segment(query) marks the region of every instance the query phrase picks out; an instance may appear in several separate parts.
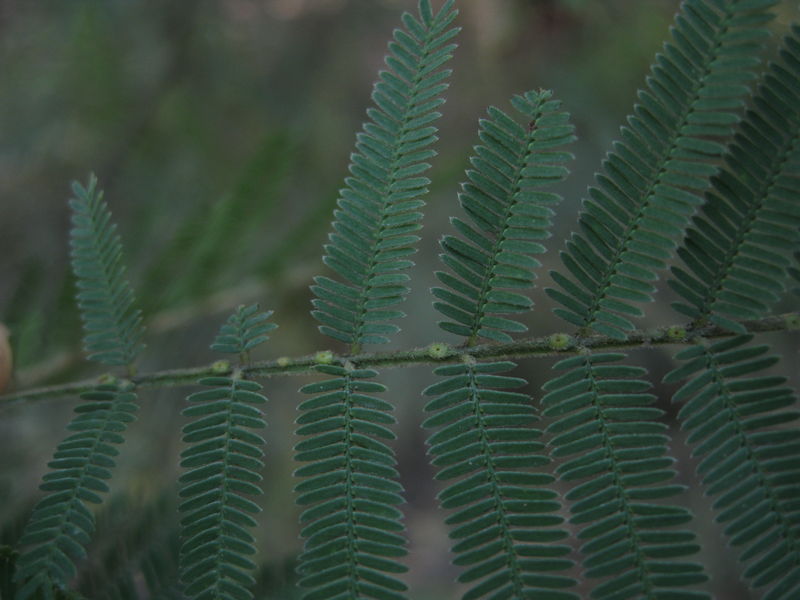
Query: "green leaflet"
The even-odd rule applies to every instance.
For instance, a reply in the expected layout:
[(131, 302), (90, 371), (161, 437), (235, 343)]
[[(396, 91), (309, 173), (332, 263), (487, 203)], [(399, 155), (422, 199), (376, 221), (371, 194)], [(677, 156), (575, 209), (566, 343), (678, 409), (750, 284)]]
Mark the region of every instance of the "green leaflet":
[(97, 190), (97, 178), (92, 175), (86, 188), (74, 181), (73, 190), (74, 197), (68, 202), (73, 212), (70, 239), (73, 272), (77, 280), (78, 292), (76, 298), (80, 309), (85, 331), (84, 343), (89, 358), (107, 365), (132, 367), (134, 360), (142, 348), (140, 341), (142, 335), (141, 314), (133, 305), (133, 294), (125, 277), (125, 269), (121, 261), (122, 246), (101, 191)]
[[(185, 594), (194, 600), (252, 598), (253, 572), (257, 565), (249, 558), (256, 553), (253, 536), (248, 529), (257, 525), (252, 516), (261, 510), (249, 497), (262, 494), (260, 486), (264, 440), (252, 431), (267, 427), (259, 406), (267, 401), (260, 393), (261, 385), (243, 378), (241, 372), (234, 371), (233, 376), (205, 377), (197, 382), (210, 388), (190, 395), (187, 400), (191, 405), (182, 412), (193, 419), (183, 427), (184, 441), (190, 444), (182, 453), (181, 465), (188, 469), (181, 477), (180, 503), (182, 543), (180, 553), (180, 568)], [(211, 348), (217, 351), (241, 355), (267, 339), (266, 334), (277, 326), (267, 321), (271, 313), (259, 313), (257, 304), (249, 307), (240, 306), (222, 327)]]
[(298, 469), (296, 475), (306, 478), (296, 486), (297, 503), (307, 508), (300, 517), (305, 546), (299, 560), (300, 585), (308, 589), (304, 598), (402, 598), (407, 586), (393, 575), (407, 570), (396, 558), (406, 555), (401, 512), (395, 507), (403, 502), (393, 450), (385, 443), (395, 438), (388, 426), (395, 422), (389, 411), (392, 407), (369, 394), (386, 390), (384, 386), (370, 380), (377, 375), (377, 371), (327, 365), (318, 367), (320, 371), (334, 377), (319, 384), (306, 385), (301, 391), (313, 394), (328, 392), (301, 403), (297, 434), (308, 437), (296, 445), (296, 460), (309, 463)]
[(102, 503), (102, 494), (108, 491), (108, 481), (111, 477), (118, 451), (115, 446), (124, 442), (123, 434), (129, 423), (135, 419), (136, 395), (131, 388), (115, 385), (99, 385), (96, 390), (80, 395), (84, 402), (76, 407), (77, 415), (67, 428), (73, 432), (59, 444), (40, 487), (46, 494), (36, 506), (25, 528), (20, 544), (27, 549), (18, 557), (16, 577), (18, 587), (15, 597), (19, 600), (53, 595), (53, 588), (64, 588), (77, 574), (75, 563), (86, 556), (85, 549), (95, 529), (94, 516), (88, 505)]
[(551, 436), (552, 455), (561, 459), (556, 470), (562, 481), (571, 482), (571, 488), (565, 497), (571, 502), (572, 523), (579, 526), (578, 537), (584, 541), (581, 550), (585, 577), (612, 577), (592, 589), (591, 598), (632, 598), (637, 597), (704, 598), (707, 594), (681, 588), (698, 584), (708, 579), (700, 564), (686, 561), (686, 557), (699, 551), (694, 534), (688, 531), (673, 531), (674, 527), (688, 524), (692, 517), (687, 509), (660, 502), (683, 491), (683, 486), (674, 484), (673, 459), (667, 455), (667, 426), (656, 421), (664, 412), (650, 406), (657, 400), (649, 391), (650, 383), (642, 379), (645, 369), (618, 364), (625, 354), (587, 354), (558, 362), (555, 368), (566, 372), (545, 384), (546, 395), (542, 398), (543, 416), (557, 418), (545, 429)]
[(568, 534), (560, 526), (564, 519), (557, 514), (561, 507), (557, 492), (547, 488), (554, 477), (534, 470), (549, 463), (540, 438), (542, 432), (533, 426), (538, 421), (527, 395), (512, 391), (527, 382), (503, 375), (517, 366), (511, 362), (481, 363), (467, 362), (462, 365), (442, 367), (434, 372), (448, 378), (427, 388), (424, 393), (434, 397), (425, 408), (433, 414), (422, 425), (439, 429), (427, 439), (433, 465), (437, 467), (437, 480), (455, 480), (438, 495), (442, 508), (455, 510), (445, 519), (452, 527), (454, 564), (465, 567), (458, 580), (473, 585), (464, 595), (464, 599), (538, 597), (560, 599), (578, 599), (577, 595), (566, 590), (577, 583), (573, 578), (558, 573), (574, 566), (569, 557), (570, 547), (563, 543)]
[(494, 315), (526, 312), (534, 304), (517, 290), (532, 287), (535, 276), (532, 270), (541, 265), (531, 256), (546, 251), (540, 242), (550, 236), (552, 209), (560, 200), (559, 196), (541, 189), (563, 179), (568, 171), (561, 164), (572, 157), (560, 148), (575, 139), (568, 114), (559, 110), (560, 104), (548, 91), (531, 92), (512, 98), (512, 104), (523, 120), (522, 124), (498, 109), (491, 106), (488, 112), (490, 118), (481, 120), (479, 136), (483, 144), (475, 147), (475, 155), (470, 160), (474, 168), (467, 171), (469, 182), (464, 184), (459, 203), (469, 218), (470, 224), (455, 217), (451, 221), (462, 237), (445, 236), (441, 243), (444, 253), (441, 259), (453, 272), (436, 272), (437, 278), (450, 289), (435, 287), (432, 291), (438, 301), (433, 304), (448, 320), (438, 324), (444, 330), (467, 338), (471, 345), (480, 337), (501, 342), (512, 341), (507, 332), (522, 332), (527, 328), (519, 322)]
[(612, 153), (608, 155), (579, 217), (581, 232), (573, 234), (561, 259), (572, 278), (559, 277), (560, 289), (546, 292), (564, 307), (553, 310), (566, 321), (598, 333), (624, 339), (627, 331), (635, 328), (629, 317), (642, 314), (634, 303), (651, 301), (658, 270), (663, 269), (692, 212), (703, 202), (699, 194), (708, 187), (708, 178), (715, 170), (712, 162), (724, 152), (723, 142), (739, 118), (737, 114), (759, 61), (757, 55), (766, 32), (762, 27), (770, 18), (766, 10), (776, 2), (740, 0), (689, 0), (683, 3), (672, 30), (673, 40), (657, 55), (645, 90), (639, 92), (638, 103)]
[(381, 72), (372, 94), (375, 107), (368, 110), (369, 120), (358, 135), (345, 188), (341, 190), (329, 244), (325, 246), (324, 261), (344, 282), (318, 276), (312, 289), (315, 295), (313, 316), (321, 323), (320, 332), (358, 348), (363, 344), (388, 343), (388, 335), (397, 331), (397, 326), (386, 322), (403, 316), (403, 312), (385, 309), (402, 301), (407, 291), (408, 276), (401, 272), (413, 264), (408, 257), (414, 253), (420, 227), (422, 198), (430, 181), (422, 175), (430, 166), (426, 161), (436, 154), (429, 147), (436, 139), (436, 128), (430, 124), (441, 116), (436, 110), (444, 101), (441, 96), (448, 86), (445, 82), (451, 71), (440, 68), (450, 58), (455, 45), (449, 43), (459, 30), (449, 27), (458, 12), (453, 9), (454, 0), (448, 0), (437, 14), (432, 13), (429, 0), (420, 0), (418, 19), (407, 13), (402, 18), (405, 29), (396, 29), (385, 61), (389, 70)]
[(786, 254), (800, 244), (800, 185), (796, 177), (800, 164), (800, 113), (795, 109), (800, 102), (800, 27), (794, 25), (791, 36), (785, 38), (780, 54), (780, 61), (771, 65), (754, 100), (755, 109), (748, 112), (725, 156), (726, 168), (712, 179), (713, 189), (707, 193), (701, 215), (696, 216), (678, 253), (687, 268), (674, 267), (670, 286), (685, 299), (673, 305), (676, 310), (700, 323), (706, 320), (741, 333), (746, 331), (735, 320), (760, 317), (780, 298), (790, 262)]
[(800, 479), (800, 464), (796, 458), (800, 442), (800, 432), (794, 424), (800, 416), (794, 391), (784, 385), (786, 378), (758, 376), (763, 369), (775, 363), (778, 357), (765, 356), (770, 349), (764, 345), (750, 345), (753, 335), (745, 335), (708, 345), (698, 345), (676, 356), (685, 360), (684, 365), (668, 374), (664, 381), (686, 381), (672, 398), (682, 404), (679, 416), (693, 446), (693, 455), (703, 458), (698, 467), (708, 494), (715, 497), (714, 508), (731, 545), (740, 549), (740, 559), (745, 567), (743, 574), (755, 589), (764, 588), (764, 598), (771, 600), (796, 598), (800, 590), (800, 508), (797, 503), (797, 486)]

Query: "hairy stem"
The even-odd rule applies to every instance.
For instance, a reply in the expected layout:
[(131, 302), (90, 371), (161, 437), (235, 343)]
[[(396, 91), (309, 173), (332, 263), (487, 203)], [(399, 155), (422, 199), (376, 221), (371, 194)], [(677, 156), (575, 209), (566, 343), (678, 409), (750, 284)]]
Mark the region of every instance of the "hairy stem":
[[(684, 324), (648, 330), (631, 331), (626, 341), (602, 335), (574, 336), (564, 348), (554, 346), (550, 336), (525, 338), (514, 342), (485, 344), (469, 347), (454, 347), (448, 351), (432, 353), (428, 346), (407, 350), (335, 356), (334, 363), (343, 365), (348, 362), (361, 368), (378, 367), (388, 368), (415, 365), (459, 362), (465, 356), (481, 359), (519, 358), (577, 354), (586, 349), (626, 349), (646, 348), (671, 344), (690, 344), (694, 338), (712, 338), (729, 337), (737, 334), (714, 325), (691, 328)], [(139, 388), (155, 388), (194, 385), (198, 377), (231, 375), (232, 369), (220, 372), (218, 366), (201, 366), (139, 374), (130, 379)], [(74, 395), (97, 387), (96, 378), (25, 390), (0, 396), (0, 409), (13, 405), (35, 400), (52, 399)], [(317, 363), (316, 354), (295, 358), (285, 358), (256, 362), (241, 371), (249, 378), (311, 373)], [(800, 332), (800, 312), (792, 312), (783, 314), (739, 322), (751, 333), (786, 331)]]

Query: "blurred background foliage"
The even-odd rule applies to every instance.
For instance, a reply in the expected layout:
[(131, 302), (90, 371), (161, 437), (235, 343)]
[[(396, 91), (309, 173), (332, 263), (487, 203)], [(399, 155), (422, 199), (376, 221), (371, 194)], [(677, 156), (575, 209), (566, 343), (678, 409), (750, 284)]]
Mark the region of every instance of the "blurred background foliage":
[[(69, 182), (96, 172), (120, 228), (131, 278), (148, 326), (148, 350), (140, 370), (199, 365), (215, 359), (207, 348), (219, 324), (235, 305), (257, 301), (275, 312), (280, 328), (259, 358), (302, 355), (327, 346), (309, 315), (311, 277), (323, 271), (320, 256), (335, 201), (389, 36), (402, 10), (414, 10), (413, 0), (0, 0), (0, 320), (10, 328), (16, 361), (15, 386), (21, 388), (96, 375), (83, 361), (67, 251)], [(392, 347), (421, 345), (448, 337), (430, 326), (436, 320), (428, 292), (436, 266), (437, 242), (457, 208), (456, 191), (487, 104), (507, 108), (509, 95), (535, 87), (552, 88), (572, 114), (580, 140), (556, 224), (556, 235), (539, 283), (544, 286), (563, 237), (573, 228), (583, 192), (629, 110), (653, 56), (664, 40), (679, 0), (462, 0), (461, 33), (434, 167), (422, 242), (402, 332)], [(174, 597), (174, 551), (178, 544), (173, 486), (177, 475), (183, 389), (143, 393), (139, 422), (131, 432), (111, 501), (99, 514), (98, 541), (77, 585), (90, 598)], [(383, 373), (400, 418), (397, 447), (407, 493), (412, 598), (454, 599), (446, 533), (438, 514), (420, 426), (421, 389), (431, 380), (427, 368)], [(269, 458), (266, 470), (259, 597), (294, 598), (292, 567), (299, 545), (292, 495), (292, 424), (300, 379), (284, 378), (268, 382)], [(13, 544), (35, 496), (39, 479), (69, 417), (74, 402), (61, 400), (4, 409), (0, 423), (0, 544)], [(718, 529), (701, 513), (698, 524), (719, 598), (744, 597), (722, 548)], [(537, 309), (527, 320), (533, 334), (546, 334), (562, 328), (539, 293)], [(522, 363), (534, 397), (549, 374), (549, 362)], [(640, 356), (656, 382), (667, 368), (664, 354), (652, 352)], [(773, 26), (778, 39), (798, 10), (785, 1)], [(675, 320), (667, 302), (650, 307), (650, 326)], [(687, 482), (696, 486), (687, 457), (677, 453)], [(701, 512), (699, 491), (688, 499)]]

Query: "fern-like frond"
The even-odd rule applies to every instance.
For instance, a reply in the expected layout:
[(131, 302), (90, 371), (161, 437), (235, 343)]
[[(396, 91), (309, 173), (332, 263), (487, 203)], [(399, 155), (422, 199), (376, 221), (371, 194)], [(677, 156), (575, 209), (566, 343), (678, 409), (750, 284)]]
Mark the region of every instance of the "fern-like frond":
[(349, 600), (361, 598), (400, 600), (407, 586), (391, 574), (406, 572), (406, 567), (396, 559), (406, 554), (401, 512), (395, 507), (403, 502), (393, 450), (383, 441), (396, 438), (388, 426), (396, 421), (391, 415), (392, 405), (369, 394), (386, 391), (384, 385), (370, 380), (377, 375), (377, 371), (319, 364), (317, 370), (334, 378), (302, 387), (302, 392), (317, 395), (300, 405), (297, 434), (309, 437), (296, 445), (296, 460), (309, 463), (295, 472), (306, 479), (296, 486), (298, 504), (309, 507), (300, 515), (305, 546), (299, 560), (300, 585), (308, 589), (304, 600)]
[(669, 283), (685, 300), (673, 305), (675, 309), (700, 323), (707, 320), (741, 333), (747, 333), (737, 320), (762, 317), (769, 305), (779, 301), (790, 264), (789, 254), (800, 242), (800, 152), (800, 27), (796, 25), (783, 43), (780, 62), (772, 64), (754, 101), (754, 109), (748, 112), (732, 145), (725, 156), (726, 168), (712, 180), (713, 188), (707, 195), (702, 214), (696, 217), (683, 246), (677, 250), (687, 268), (672, 267), (674, 278)]
[(60, 443), (49, 466), (51, 470), (45, 476), (40, 488), (48, 493), (36, 506), (20, 541), (22, 547), (28, 546), (18, 560), (16, 578), (18, 582), (17, 600), (37, 597), (41, 594), (46, 598), (52, 597), (55, 589), (63, 589), (76, 574), (75, 562), (86, 557), (85, 549), (95, 528), (94, 516), (87, 503), (99, 504), (102, 500), (101, 494), (108, 491), (108, 483), (118, 450), (113, 446), (123, 443), (123, 435), (137, 410), (135, 393), (127, 385), (107, 384), (80, 395), (84, 401), (75, 409), (77, 414), (68, 427), (73, 433)]
[[(191, 405), (182, 412), (193, 420), (183, 428), (183, 439), (189, 446), (183, 451), (181, 465), (189, 470), (181, 476), (180, 496), (184, 499), (180, 506), (183, 543), (180, 556), (181, 578), (185, 585), (185, 594), (193, 599), (236, 600), (253, 597), (250, 589), (254, 583), (251, 573), (257, 566), (248, 557), (255, 554), (254, 539), (246, 528), (257, 526), (251, 515), (260, 512), (259, 506), (247, 497), (262, 494), (260, 487), (264, 439), (252, 431), (267, 427), (259, 406), (267, 401), (260, 392), (262, 385), (245, 379), (238, 369), (232, 375), (202, 378), (199, 383), (210, 388), (190, 395), (187, 400)], [(257, 305), (239, 308), (222, 327), (212, 347), (215, 351), (241, 355), (266, 339), (266, 334), (277, 326), (267, 321), (271, 313), (259, 313)]]
[(626, 355), (619, 353), (581, 355), (560, 361), (555, 368), (566, 372), (544, 385), (546, 395), (541, 399), (545, 416), (557, 418), (546, 430), (552, 437), (553, 457), (570, 458), (556, 468), (561, 480), (574, 485), (565, 497), (571, 501), (572, 523), (580, 527), (578, 538), (585, 541), (581, 548), (586, 577), (609, 579), (593, 588), (591, 598), (651, 598), (694, 599), (708, 597), (705, 593), (682, 589), (708, 580), (701, 565), (684, 558), (701, 550), (692, 532), (672, 528), (690, 522), (692, 516), (686, 508), (662, 503), (663, 499), (681, 492), (685, 487), (674, 484), (673, 459), (667, 455), (667, 426), (656, 421), (664, 412), (651, 406), (657, 399), (648, 391), (652, 385), (641, 377), (647, 372), (639, 367), (618, 364)]
[(468, 338), (468, 343), (473, 343), (480, 337), (502, 342), (512, 341), (507, 332), (526, 332), (526, 327), (517, 321), (495, 315), (522, 313), (534, 305), (528, 297), (515, 291), (533, 286), (535, 268), (541, 265), (532, 255), (546, 251), (539, 241), (548, 238), (552, 208), (561, 198), (541, 188), (564, 179), (568, 171), (562, 164), (572, 157), (561, 148), (575, 138), (568, 114), (559, 110), (560, 102), (552, 99), (549, 91), (532, 92), (512, 98), (512, 104), (523, 120), (523, 124), (493, 106), (488, 110), (489, 118), (480, 121), (480, 138), (483, 144), (475, 147), (475, 155), (470, 160), (474, 168), (466, 172), (469, 182), (464, 184), (460, 202), (471, 223), (453, 217), (452, 222), (462, 236), (446, 236), (442, 241), (442, 260), (454, 273), (436, 272), (438, 279), (450, 289), (434, 288), (432, 293), (440, 300), (433, 305), (450, 320), (438, 323), (442, 329)]
[(638, 102), (613, 152), (608, 155), (597, 178), (598, 187), (591, 188), (578, 222), (583, 233), (574, 234), (561, 258), (571, 278), (554, 271), (553, 276), (560, 289), (547, 289), (547, 293), (564, 307), (554, 309), (559, 316), (581, 328), (624, 339), (625, 332), (635, 328), (630, 319), (643, 313), (634, 303), (651, 301), (657, 272), (665, 267), (694, 209), (702, 203), (700, 193), (707, 188), (726, 139), (739, 119), (738, 112), (759, 61), (757, 55), (766, 32), (761, 26), (770, 18), (766, 10), (775, 0), (685, 0), (674, 24), (672, 42), (665, 45), (647, 80), (647, 89), (639, 92)]
[(456, 15), (452, 0), (447, 0), (438, 14), (433, 14), (429, 0), (420, 0), (418, 19), (406, 12), (402, 17), (405, 28), (395, 30), (386, 61), (389, 70), (381, 72), (372, 95), (375, 107), (368, 110), (369, 120), (357, 136), (356, 151), (351, 157), (350, 176), (345, 181), (347, 187), (341, 190), (332, 233), (323, 261), (345, 281), (337, 281), (318, 276), (312, 289), (316, 296), (313, 314), (320, 323), (320, 330), (330, 337), (353, 345), (355, 351), (364, 343), (385, 343), (398, 326), (385, 322), (403, 316), (402, 312), (388, 308), (402, 301), (407, 291), (408, 276), (401, 272), (412, 264), (408, 257), (414, 253), (422, 215), (418, 210), (425, 203), (420, 199), (427, 191), (428, 179), (422, 175), (430, 166), (426, 161), (436, 154), (429, 146), (436, 140), (436, 129), (431, 123), (441, 116), (436, 110), (444, 101), (440, 94), (449, 86), (444, 82), (451, 72), (441, 68), (450, 58), (455, 45), (448, 43), (459, 30), (449, 27)]
[(133, 293), (125, 277), (125, 269), (122, 263), (122, 246), (108, 208), (103, 199), (103, 193), (97, 189), (97, 178), (92, 175), (86, 188), (75, 182), (72, 187), (74, 196), (69, 202), (72, 209), (71, 251), (73, 271), (76, 277), (78, 290), (77, 299), (85, 330), (84, 344), (90, 360), (95, 360), (107, 365), (132, 367), (134, 360), (142, 348), (142, 320), (140, 311), (134, 308)]
[(676, 358), (686, 362), (665, 377), (666, 382), (687, 381), (673, 396), (673, 401), (682, 404), (679, 417), (697, 456), (703, 458), (698, 467), (708, 495), (717, 497), (713, 507), (732, 545), (741, 549), (740, 559), (746, 567), (743, 574), (754, 588), (767, 588), (764, 600), (790, 600), (800, 596), (800, 465), (797, 459), (800, 437), (796, 422), (800, 416), (794, 391), (785, 385), (787, 378), (764, 374), (763, 370), (775, 364), (779, 357), (769, 355), (769, 346), (750, 344), (753, 335), (745, 335), (708, 345), (700, 343), (677, 354)]
[(533, 410), (529, 396), (512, 390), (526, 384), (525, 380), (504, 375), (517, 366), (511, 362), (478, 363), (466, 360), (464, 364), (440, 367), (434, 372), (447, 378), (425, 389), (424, 394), (436, 397), (427, 404), (426, 411), (436, 412), (422, 425), (441, 428), (428, 439), (433, 465), (438, 468), (437, 480), (456, 480), (438, 495), (442, 508), (456, 510), (446, 520), (453, 528), (449, 536), (454, 540), (455, 563), (467, 569), (457, 578), (464, 583), (478, 582), (464, 596), (465, 600), (481, 598), (549, 598), (555, 600), (576, 599), (576, 594), (564, 590), (575, 585), (575, 579), (558, 573), (574, 565), (567, 557), (571, 547), (562, 543), (568, 534), (561, 526), (563, 518), (557, 514), (561, 507), (557, 492), (545, 488), (555, 480), (551, 475), (530, 470), (549, 464), (548, 456), (542, 454), (545, 446), (539, 439), (541, 432), (534, 427), (538, 419)]

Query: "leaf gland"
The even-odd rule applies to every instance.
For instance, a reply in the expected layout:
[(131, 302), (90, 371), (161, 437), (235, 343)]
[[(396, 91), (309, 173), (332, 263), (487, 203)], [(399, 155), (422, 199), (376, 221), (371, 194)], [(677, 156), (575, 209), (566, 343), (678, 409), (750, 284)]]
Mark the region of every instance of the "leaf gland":
[(665, 333), (667, 339), (677, 342), (686, 340), (687, 332), (686, 328), (679, 326), (670, 326)]
[(314, 358), (315, 362), (318, 364), (328, 365), (334, 363), (334, 355), (332, 351), (328, 350), (323, 350), (315, 353)]
[(574, 342), (571, 336), (565, 333), (554, 333), (548, 339), (548, 344), (551, 349), (555, 351), (564, 351), (572, 347)]
[(440, 360), (444, 359), (448, 357), (452, 354), (452, 349), (448, 344), (440, 342), (434, 342), (429, 345), (427, 349), (427, 353), (429, 357), (435, 360)]
[(219, 375), (224, 374), (229, 372), (231, 368), (231, 363), (227, 360), (219, 360), (214, 362), (211, 366), (211, 370), (213, 374)]

